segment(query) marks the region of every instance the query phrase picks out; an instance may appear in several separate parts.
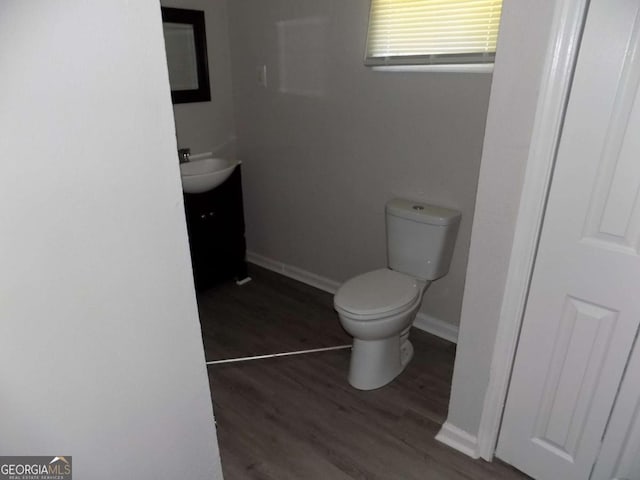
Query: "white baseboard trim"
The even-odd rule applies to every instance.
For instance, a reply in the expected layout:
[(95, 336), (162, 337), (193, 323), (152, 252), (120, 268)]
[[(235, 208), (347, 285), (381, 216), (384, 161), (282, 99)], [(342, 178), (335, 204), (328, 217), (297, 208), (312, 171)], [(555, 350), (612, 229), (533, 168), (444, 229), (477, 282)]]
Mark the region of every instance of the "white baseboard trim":
[(458, 326), (452, 324), (439, 319), (422, 312), (418, 312), (415, 320), (413, 326), (421, 330), (449, 341), (453, 343), (457, 343), (458, 337)]
[(477, 451), (477, 437), (447, 422), (445, 422), (436, 436), (435, 439), (446, 445), (455, 449), (475, 459), (479, 458)]
[[(247, 251), (247, 261), (254, 264), (327, 292), (333, 294), (337, 291), (341, 283), (305, 270), (273, 259), (250, 251)], [(449, 323), (419, 311), (413, 326), (421, 330), (439, 337), (457, 344), (458, 332), (458, 327)]]
[(341, 283), (315, 274), (300, 268), (248, 251), (247, 254), (247, 261), (267, 269), (312, 286), (329, 293), (335, 294)]

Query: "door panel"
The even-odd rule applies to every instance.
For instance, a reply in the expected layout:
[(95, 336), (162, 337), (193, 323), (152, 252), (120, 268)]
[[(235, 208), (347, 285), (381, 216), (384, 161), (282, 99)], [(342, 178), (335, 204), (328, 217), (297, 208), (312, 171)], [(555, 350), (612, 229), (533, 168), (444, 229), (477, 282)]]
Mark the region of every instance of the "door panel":
[[(573, 462), (577, 455), (581, 437), (587, 426), (590, 409), (597, 391), (597, 386), (603, 380), (599, 377), (616, 355), (611, 350), (612, 336), (618, 324), (618, 312), (613, 311), (576, 298), (566, 297), (564, 306), (546, 378), (540, 405), (534, 429), (533, 442), (556, 455)], [(566, 415), (567, 410), (571, 411), (573, 415)]]
[(636, 339), (636, 345), (630, 361), (627, 367), (623, 381), (604, 439), (602, 448), (590, 480), (600, 480), (623, 479), (636, 480), (640, 478), (640, 348)]
[(638, 96), (640, 65), (636, 54), (640, 40), (638, 11), (640, 4), (637, 0), (591, 0), (552, 182), (502, 426), (497, 455), (537, 479), (585, 480), (591, 473), (640, 321), (640, 108)]

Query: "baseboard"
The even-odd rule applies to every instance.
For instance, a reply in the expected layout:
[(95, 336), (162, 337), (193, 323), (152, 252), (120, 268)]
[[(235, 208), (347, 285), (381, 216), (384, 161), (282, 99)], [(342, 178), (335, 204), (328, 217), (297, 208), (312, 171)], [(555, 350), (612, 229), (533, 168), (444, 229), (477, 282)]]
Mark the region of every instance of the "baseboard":
[(296, 280), (332, 294), (336, 293), (341, 283), (315, 274), (300, 268), (248, 251), (247, 254), (247, 261), (254, 264)]
[[(330, 293), (334, 294), (340, 286), (340, 282), (321, 276), (315, 274), (306, 270), (293, 266), (250, 251), (247, 251), (247, 261), (254, 264)], [(458, 332), (458, 327), (449, 323), (419, 311), (413, 326), (421, 330), (439, 337), (457, 344)]]
[(457, 343), (458, 335), (458, 326), (452, 324), (431, 316), (423, 312), (418, 312), (415, 320), (413, 326), (421, 330), (449, 341), (453, 343)]
[(451, 447), (475, 459), (479, 458), (477, 451), (477, 437), (447, 422), (445, 422), (436, 436), (435, 439), (446, 445)]

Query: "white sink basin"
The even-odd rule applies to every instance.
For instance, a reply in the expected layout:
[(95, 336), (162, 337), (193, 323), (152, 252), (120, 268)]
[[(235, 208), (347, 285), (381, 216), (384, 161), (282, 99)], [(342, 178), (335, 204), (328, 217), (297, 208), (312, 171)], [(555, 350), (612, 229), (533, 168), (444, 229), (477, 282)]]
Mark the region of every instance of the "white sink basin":
[(235, 168), (240, 162), (233, 160), (209, 157), (207, 158), (193, 159), (188, 162), (180, 164), (180, 168), (183, 190), (186, 193), (202, 193), (213, 189), (221, 184), (231, 175)]

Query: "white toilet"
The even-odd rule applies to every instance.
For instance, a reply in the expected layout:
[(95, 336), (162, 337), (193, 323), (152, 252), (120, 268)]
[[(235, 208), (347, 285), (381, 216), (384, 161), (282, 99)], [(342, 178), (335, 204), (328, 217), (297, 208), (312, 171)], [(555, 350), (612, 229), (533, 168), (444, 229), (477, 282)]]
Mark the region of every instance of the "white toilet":
[(423, 295), (431, 282), (447, 274), (450, 264), (461, 215), (458, 211), (401, 199), (392, 199), (386, 206), (387, 257), (388, 268), (376, 270), (355, 277), (342, 284), (334, 298), (334, 305), (344, 329), (354, 337), (348, 379), (352, 386), (361, 390), (370, 390), (384, 386), (401, 373), (413, 356), (413, 348), (408, 339), (409, 331), (422, 301)]

